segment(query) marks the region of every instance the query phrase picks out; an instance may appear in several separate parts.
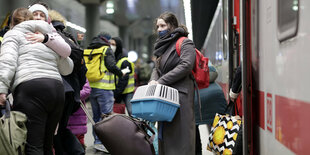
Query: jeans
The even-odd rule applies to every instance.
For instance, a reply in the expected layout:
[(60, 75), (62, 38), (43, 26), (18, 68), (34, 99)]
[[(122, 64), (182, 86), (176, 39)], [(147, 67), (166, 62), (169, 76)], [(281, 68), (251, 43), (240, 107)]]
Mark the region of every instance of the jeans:
[[(95, 122), (99, 122), (101, 119), (101, 114), (107, 114), (111, 113), (113, 109), (114, 99), (113, 91), (111, 90), (106, 90), (102, 89), (92, 88), (90, 96), (90, 100), (92, 108), (93, 114), (93, 119)], [(100, 140), (98, 139), (93, 130), (93, 133), (95, 141), (94, 143), (97, 144), (101, 144)]]
[(129, 94), (124, 94), (125, 96), (125, 102), (127, 110), (130, 116), (132, 113), (132, 106), (130, 102), (130, 101), (132, 98), (134, 94), (135, 93), (127, 93)]

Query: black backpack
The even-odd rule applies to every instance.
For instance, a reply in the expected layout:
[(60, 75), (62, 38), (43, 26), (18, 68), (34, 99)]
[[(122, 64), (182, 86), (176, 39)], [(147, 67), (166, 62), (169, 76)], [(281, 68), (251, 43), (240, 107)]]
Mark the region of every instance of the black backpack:
[(58, 32), (62, 37), (69, 45), (71, 48), (71, 52), (70, 57), (73, 61), (74, 63), (74, 67), (73, 72), (74, 72), (81, 69), (82, 65), (82, 61), (84, 64), (83, 57), (83, 49), (81, 48), (80, 47), (76, 40), (70, 33), (64, 32)]
[(61, 31), (63, 32), (58, 31), (58, 34), (61, 35), (64, 40), (68, 43), (71, 48), (71, 53), (69, 57), (71, 58), (74, 64), (74, 67), (72, 73), (66, 76), (63, 76), (64, 80), (66, 80), (70, 85), (74, 91), (72, 96), (74, 101), (77, 103), (75, 107), (74, 105), (73, 113), (74, 112), (79, 108), (80, 94), (80, 89), (81, 91), (83, 87), (86, 82), (86, 76), (87, 69), (84, 62), (83, 55), (83, 50), (71, 34), (66, 32)]

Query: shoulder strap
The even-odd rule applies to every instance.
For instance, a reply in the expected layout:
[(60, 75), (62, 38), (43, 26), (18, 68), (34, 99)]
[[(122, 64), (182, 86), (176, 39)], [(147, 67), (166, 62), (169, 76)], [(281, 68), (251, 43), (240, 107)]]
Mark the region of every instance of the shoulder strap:
[(176, 45), (176, 50), (179, 56), (180, 56), (181, 48), (182, 43), (185, 38), (186, 40), (186, 37), (181, 37), (177, 40)]
[(200, 121), (202, 121), (202, 117), (201, 106), (201, 101), (199, 91), (198, 85), (192, 73), (191, 77), (193, 78), (195, 89), (197, 95), (197, 99), (199, 107), (199, 109)]

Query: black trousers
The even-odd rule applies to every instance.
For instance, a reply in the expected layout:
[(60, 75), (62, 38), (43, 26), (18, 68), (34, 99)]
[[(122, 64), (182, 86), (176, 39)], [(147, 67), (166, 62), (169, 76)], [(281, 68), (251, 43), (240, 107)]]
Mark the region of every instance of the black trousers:
[(199, 129), (197, 124), (196, 126), (196, 146), (195, 144), (196, 148), (196, 152), (195, 150), (196, 155), (201, 155), (202, 153), (202, 147), (200, 135)]
[(76, 106), (80, 104), (74, 102), (73, 93), (68, 92), (65, 96), (65, 105), (60, 122), (59, 123), (57, 135), (54, 136), (54, 144), (55, 154), (58, 155), (84, 155), (85, 151), (83, 147), (77, 138), (67, 127), (68, 122), (69, 118), (76, 110)]
[(60, 120), (63, 109), (64, 103), (64, 90), (62, 82), (58, 80), (46, 78), (39, 78), (28, 81), (22, 83), (17, 86), (13, 95), (14, 100), (13, 103), (13, 110), (18, 111), (25, 113), (27, 117), (27, 121), (26, 125), (27, 129), (27, 134), (26, 155), (53, 155), (52, 149), (53, 139), (54, 134), (57, 124)]

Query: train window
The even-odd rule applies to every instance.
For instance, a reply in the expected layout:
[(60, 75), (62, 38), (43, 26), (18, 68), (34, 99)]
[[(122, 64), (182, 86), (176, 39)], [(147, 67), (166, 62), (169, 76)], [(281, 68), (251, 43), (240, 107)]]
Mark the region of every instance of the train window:
[(283, 41), (293, 37), (297, 35), (298, 25), (299, 4), (299, 0), (278, 0), (278, 37), (279, 41)]

